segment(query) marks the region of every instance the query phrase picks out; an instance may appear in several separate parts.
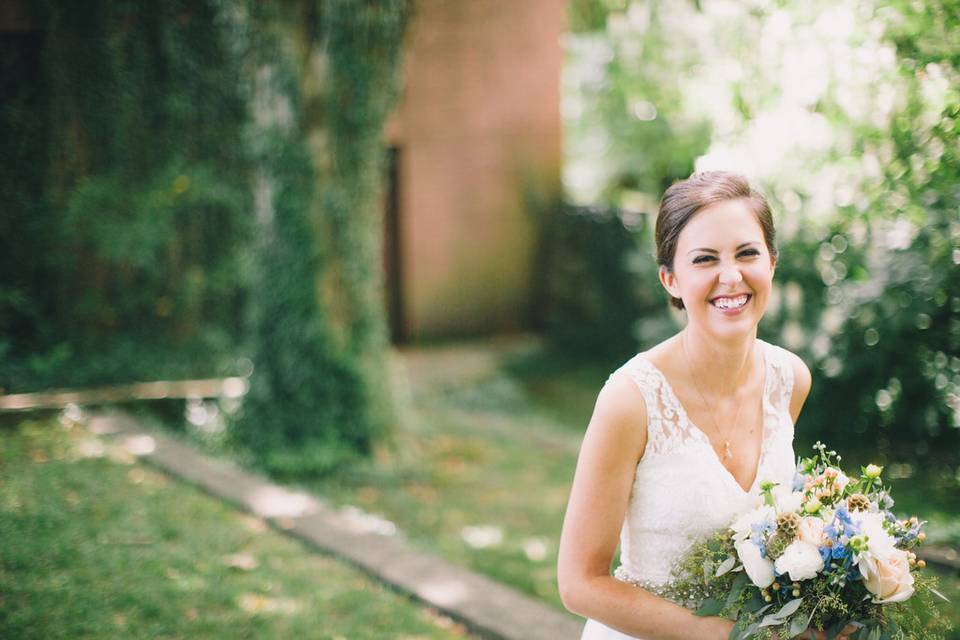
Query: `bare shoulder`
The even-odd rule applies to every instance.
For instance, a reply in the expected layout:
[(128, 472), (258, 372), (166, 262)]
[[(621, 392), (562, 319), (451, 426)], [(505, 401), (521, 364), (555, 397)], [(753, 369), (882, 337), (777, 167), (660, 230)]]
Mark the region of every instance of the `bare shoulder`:
[(645, 401), (636, 383), (628, 373), (622, 369), (613, 374), (599, 393), (588, 430), (588, 435), (604, 440), (610, 444), (636, 452), (638, 457), (646, 445), (646, 433), (647, 413)]
[(626, 370), (622, 369), (614, 373), (601, 390), (596, 403), (595, 412), (600, 411), (607, 415), (619, 417), (621, 419), (646, 419), (646, 408), (643, 396), (634, 380)]
[(796, 421), (811, 389), (812, 383), (812, 377), (808, 366), (799, 356), (788, 350), (783, 349), (789, 363), (793, 372), (794, 384), (790, 404), (790, 413), (794, 421)]

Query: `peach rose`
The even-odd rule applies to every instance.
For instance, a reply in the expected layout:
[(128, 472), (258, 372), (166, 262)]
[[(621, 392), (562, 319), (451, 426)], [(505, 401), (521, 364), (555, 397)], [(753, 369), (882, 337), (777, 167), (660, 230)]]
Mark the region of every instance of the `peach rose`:
[(858, 564), (860, 571), (863, 576), (865, 587), (873, 594), (875, 603), (888, 603), (901, 602), (911, 597), (914, 591), (914, 579), (909, 569), (909, 561), (906, 552), (900, 549), (889, 549), (880, 554), (866, 553), (862, 555)]
[(823, 532), (825, 523), (820, 517), (803, 517), (798, 528), (798, 536), (800, 540), (814, 545), (818, 547), (824, 546), (827, 539)]

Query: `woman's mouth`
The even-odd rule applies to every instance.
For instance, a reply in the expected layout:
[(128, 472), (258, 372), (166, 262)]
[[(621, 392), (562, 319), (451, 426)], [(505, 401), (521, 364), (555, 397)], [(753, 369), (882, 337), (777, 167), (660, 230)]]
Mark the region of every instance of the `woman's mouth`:
[(739, 313), (746, 305), (753, 296), (745, 293), (744, 294), (720, 296), (710, 300), (710, 304), (722, 312), (727, 315), (731, 315)]

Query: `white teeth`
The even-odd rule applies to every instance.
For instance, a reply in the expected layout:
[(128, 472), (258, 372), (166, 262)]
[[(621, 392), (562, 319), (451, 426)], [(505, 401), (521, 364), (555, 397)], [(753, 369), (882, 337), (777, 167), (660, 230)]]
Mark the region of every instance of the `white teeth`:
[(736, 298), (720, 298), (714, 301), (715, 306), (722, 309), (738, 308), (746, 304), (749, 296), (745, 294)]

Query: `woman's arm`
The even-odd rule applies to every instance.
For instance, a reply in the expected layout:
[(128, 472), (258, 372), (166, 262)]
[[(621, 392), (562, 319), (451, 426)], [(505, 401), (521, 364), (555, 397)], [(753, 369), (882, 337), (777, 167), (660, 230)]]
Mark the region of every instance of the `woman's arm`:
[(712, 639), (726, 639), (732, 627), (732, 621), (714, 617), (698, 617), (686, 609), (611, 576), (610, 567), (624, 518), (637, 464), (646, 446), (647, 418), (644, 402), (633, 381), (627, 375), (617, 374), (601, 391), (581, 448), (561, 536), (558, 563), (558, 581), (562, 601), (570, 611), (599, 621), (626, 634), (655, 640)]

